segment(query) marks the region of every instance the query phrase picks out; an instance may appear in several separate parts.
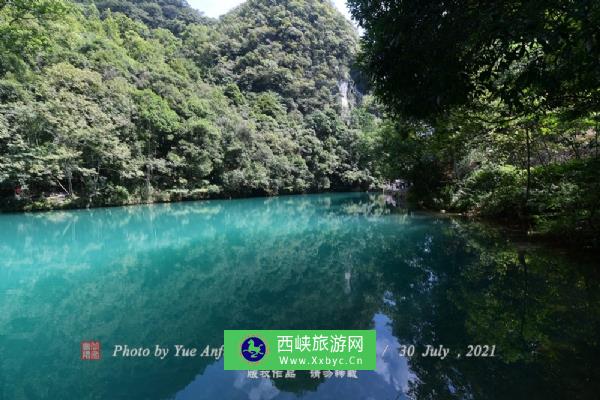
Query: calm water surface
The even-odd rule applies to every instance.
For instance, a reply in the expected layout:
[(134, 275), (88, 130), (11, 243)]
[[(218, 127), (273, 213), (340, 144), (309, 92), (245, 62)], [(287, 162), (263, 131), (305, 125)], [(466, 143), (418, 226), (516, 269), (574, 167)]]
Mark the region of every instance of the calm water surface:
[[(215, 201), (29, 214), (0, 215), (0, 399), (412, 399), (557, 399), (598, 398), (600, 391), (600, 262), (584, 262), (557, 250), (509, 241), (505, 234), (480, 224), (424, 214), (413, 214), (390, 207), (380, 195), (336, 194), (225, 201)], [(193, 347), (221, 346), (224, 329), (321, 329), (376, 329), (378, 338), (378, 366), (375, 372), (358, 371), (358, 380), (337, 377), (315, 379), (298, 371), (296, 379), (249, 379), (245, 372), (223, 371), (223, 361), (208, 358), (126, 359), (110, 357), (113, 345), (148, 346), (182, 344)], [(102, 361), (80, 361), (80, 341), (97, 338), (102, 344)], [(455, 358), (471, 344), (496, 345), (495, 358)], [(418, 356), (427, 344), (450, 347), (452, 355), (444, 360)], [(400, 345), (416, 345), (416, 355), (408, 359), (399, 355)]]

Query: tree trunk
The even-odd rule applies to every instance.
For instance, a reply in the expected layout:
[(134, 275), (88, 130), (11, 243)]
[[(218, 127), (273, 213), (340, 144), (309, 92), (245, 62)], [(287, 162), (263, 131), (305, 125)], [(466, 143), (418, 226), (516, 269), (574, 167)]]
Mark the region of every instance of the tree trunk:
[(526, 210), (529, 199), (530, 195), (531, 179), (531, 153), (530, 132), (530, 128), (528, 127), (525, 129), (526, 135), (527, 160), (527, 182), (526, 186), (525, 205)]
[(92, 193), (88, 200), (88, 204), (90, 204), (97, 195), (98, 193), (98, 184), (100, 176), (100, 168), (101, 164), (99, 160), (96, 165), (95, 171), (96, 173), (92, 179), (92, 185), (93, 183), (92, 189)]
[(66, 171), (68, 186), (68, 194), (71, 198), (73, 195), (72, 174), (72, 172), (71, 165), (69, 164), (68, 163), (66, 167)]
[(525, 251), (521, 249), (517, 251), (519, 263), (523, 268), (524, 285), (523, 288), (523, 299), (521, 311), (520, 332), (521, 338), (524, 339), (524, 331), (526, 320), (527, 313), (528, 293), (528, 266), (526, 260), (526, 256)]
[(151, 198), (152, 190), (152, 186), (151, 182), (153, 173), (153, 167), (150, 161), (151, 160), (147, 160), (146, 166), (146, 170), (145, 185), (146, 186), (145, 191), (146, 200), (150, 200)]
[(598, 116), (596, 116), (595, 133), (595, 158), (599, 157), (598, 156), (598, 140), (600, 124), (599, 125), (599, 120)]

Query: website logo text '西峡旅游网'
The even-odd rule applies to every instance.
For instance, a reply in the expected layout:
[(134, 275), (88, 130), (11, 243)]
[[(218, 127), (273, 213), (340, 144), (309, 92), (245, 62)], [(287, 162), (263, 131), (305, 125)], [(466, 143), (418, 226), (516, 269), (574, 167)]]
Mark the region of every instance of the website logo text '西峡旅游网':
[(229, 370), (374, 370), (376, 366), (376, 334), (374, 330), (260, 330), (256, 331), (234, 330), (225, 330), (224, 335), (224, 369)]

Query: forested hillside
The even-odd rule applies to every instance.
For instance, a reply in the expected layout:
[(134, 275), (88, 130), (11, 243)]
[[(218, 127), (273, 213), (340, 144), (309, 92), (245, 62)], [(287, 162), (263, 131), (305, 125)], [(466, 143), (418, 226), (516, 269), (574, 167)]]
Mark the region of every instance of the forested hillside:
[[(598, 243), (600, 220), (599, 142), (600, 108), (599, 11), (597, 3), (556, 1), (537, 3), (517, 1), (499, 4), (476, 1), (466, 3), (404, 1), (400, 2), (349, 0), (350, 5), (365, 34), (361, 37), (328, 0), (249, 0), (217, 20), (207, 18), (180, 0), (20, 0), (0, 1), (0, 209), (46, 209), (239, 196), (255, 196), (372, 188), (401, 177), (410, 182), (409, 202), (421, 208), (441, 209), (515, 221), (534, 231)], [(377, 100), (364, 91), (365, 82), (370, 82)]]
[(358, 38), (355, 31), (327, 0), (287, 1), (250, 0), (219, 20), (209, 20), (177, 0), (115, 2), (111, 1), (76, 3), (64, 0), (0, 2), (0, 195), (3, 209), (39, 209), (57, 207), (106, 205), (214, 197), (260, 195), (365, 188), (377, 181), (371, 157), (371, 134), (378, 123), (371, 101), (356, 91), (352, 79)]
[(175, 34), (183, 33), (189, 24), (210, 24), (211, 20), (189, 6), (185, 0), (135, 0), (131, 1), (127, 0), (81, 0), (79, 3), (90, 5), (94, 4), (99, 11), (103, 13), (109, 10), (113, 12), (119, 12), (127, 15), (130, 18), (142, 22), (151, 28), (164, 28), (169, 30)]

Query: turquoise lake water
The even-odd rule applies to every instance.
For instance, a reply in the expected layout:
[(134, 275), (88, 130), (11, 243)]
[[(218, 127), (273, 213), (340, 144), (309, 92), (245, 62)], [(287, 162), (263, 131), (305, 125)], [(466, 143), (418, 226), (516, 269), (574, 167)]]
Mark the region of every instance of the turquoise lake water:
[[(521, 399), (597, 398), (600, 391), (600, 262), (576, 258), (566, 252), (510, 239), (506, 233), (488, 226), (459, 219), (397, 210), (382, 195), (330, 194), (153, 205), (43, 213), (0, 215), (0, 399), (410, 399)], [(296, 378), (249, 378), (246, 372), (223, 371), (223, 359), (197, 357), (188, 359), (112, 358), (112, 348), (119, 344), (140, 347), (185, 345), (189, 347), (221, 346), (224, 329), (377, 329), (377, 371), (359, 371), (356, 379), (345, 377), (315, 378), (297, 371)], [(102, 360), (81, 361), (80, 341), (100, 340)], [(495, 345), (495, 357), (465, 358), (468, 345)], [(427, 345), (444, 345), (452, 351), (446, 360), (419, 356)], [(400, 356), (401, 345), (415, 345), (414, 357)]]

